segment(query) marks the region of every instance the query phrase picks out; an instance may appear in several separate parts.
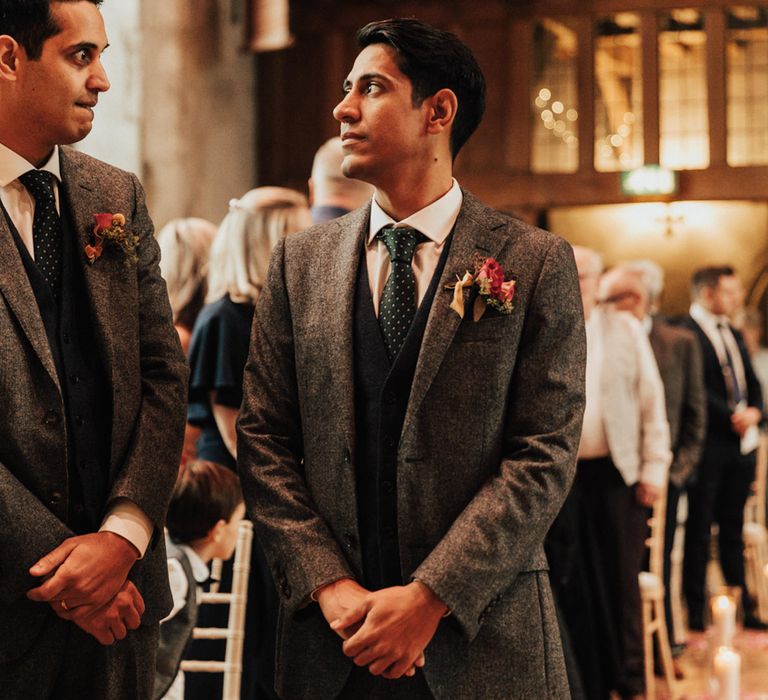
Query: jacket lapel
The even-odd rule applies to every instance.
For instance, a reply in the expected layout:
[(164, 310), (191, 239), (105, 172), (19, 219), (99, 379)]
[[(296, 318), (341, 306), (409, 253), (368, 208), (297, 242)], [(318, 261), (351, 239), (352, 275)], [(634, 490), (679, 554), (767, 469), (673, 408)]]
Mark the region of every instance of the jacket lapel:
[(128, 301), (127, 291), (116, 288), (115, 277), (123, 277), (114, 264), (110, 264), (106, 259), (99, 259), (94, 265), (88, 264), (84, 251), (85, 245), (89, 242), (94, 223), (93, 214), (110, 211), (97, 193), (104, 191), (104, 184), (99, 182), (89, 170), (74, 167), (65, 150), (61, 149), (61, 168), (64, 191), (62, 206), (68, 205), (74, 230), (76, 264), (82, 268), (91, 310), (95, 323), (95, 333), (103, 361), (114, 393), (119, 373), (116, 373), (114, 338), (120, 337), (113, 326), (121, 321), (122, 316), (115, 307), (116, 300), (122, 299)]
[(4, 213), (0, 211), (0, 291), (51, 379), (60, 391), (59, 379), (41, 315), (33, 291)]
[(465, 191), (462, 207), (454, 228), (447, 260), (431, 307), (415, 372), (405, 419), (406, 424), (415, 415), (435, 377), (445, 355), (462, 320), (450, 307), (452, 292), (446, 291), (446, 285), (451, 285), (467, 271), (472, 271), (475, 257), (498, 257), (508, 239), (497, 230), (505, 228), (508, 220), (497, 212), (485, 206), (471, 194)]
[(354, 440), (354, 307), (358, 269), (362, 253), (364, 240), (369, 228), (370, 208), (369, 204), (343, 218), (337, 223), (339, 243), (332, 261), (327, 281), (328, 299), (340, 299), (342, 303), (330, 303), (324, 310), (326, 315), (324, 325), (327, 329), (331, 345), (328, 350), (334, 380), (328, 389), (336, 394), (328, 405), (333, 407), (334, 417), (347, 437), (347, 445), (350, 455), (354, 454), (355, 447)]

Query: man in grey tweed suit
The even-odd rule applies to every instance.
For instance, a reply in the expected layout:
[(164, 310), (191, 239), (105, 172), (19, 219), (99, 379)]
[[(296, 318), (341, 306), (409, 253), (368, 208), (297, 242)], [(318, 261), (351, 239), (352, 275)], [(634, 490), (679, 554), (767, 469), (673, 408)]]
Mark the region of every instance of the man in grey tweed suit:
[[(52, 1), (0, 0), (0, 400), (3, 406), (0, 433), (0, 695), (7, 700), (150, 698), (159, 621), (171, 609), (162, 527), (178, 464), (183, 431), (187, 373), (158, 266), (159, 252), (137, 178), (63, 146), (82, 139), (90, 131), (98, 95), (110, 87), (99, 58), (108, 43), (97, 0)], [(107, 214), (99, 218), (117, 239), (99, 241), (94, 232), (94, 214)]]
[[(357, 34), (361, 50), (345, 83), (345, 96), (333, 113), (341, 125), (345, 174), (374, 184), (374, 201), (344, 217), (289, 237), (276, 246), (267, 283), (256, 309), (239, 426), (239, 468), (249, 509), (274, 575), (281, 602), (277, 646), (277, 691), (286, 700), (339, 698), (535, 699), (570, 698), (541, 542), (570, 488), (582, 418), (585, 342), (578, 282), (571, 249), (564, 241), (485, 207), (452, 179), (452, 160), (480, 121), (484, 104), (484, 80), (471, 52), (456, 37), (414, 20), (391, 20), (369, 24)], [(481, 267), (496, 275), (497, 307), (487, 306), (476, 282), (456, 291), (446, 287)], [(501, 291), (510, 290), (515, 279), (513, 304)]]

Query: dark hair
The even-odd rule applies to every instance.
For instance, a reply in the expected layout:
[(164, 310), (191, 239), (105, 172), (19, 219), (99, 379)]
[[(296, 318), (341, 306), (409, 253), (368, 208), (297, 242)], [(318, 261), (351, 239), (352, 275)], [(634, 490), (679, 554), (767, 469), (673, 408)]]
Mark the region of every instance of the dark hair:
[[(0, 35), (8, 35), (14, 38), (24, 49), (27, 55), (32, 61), (40, 58), (44, 42), (49, 38), (59, 33), (62, 29), (56, 23), (51, 13), (50, 9), (52, 2), (73, 2), (78, 0), (0, 0)], [(102, 0), (85, 0), (97, 6), (101, 4)]]
[(418, 106), (428, 97), (445, 88), (452, 90), (457, 96), (458, 108), (451, 134), (451, 151), (454, 158), (478, 126), (484, 113), (486, 88), (484, 76), (471, 51), (455, 34), (435, 28), (418, 20), (409, 18), (397, 18), (368, 23), (357, 32), (357, 43), (361, 49), (374, 44), (387, 44), (396, 50), (398, 68), (412, 83), (412, 99), (414, 106)]
[(219, 520), (229, 521), (239, 504), (244, 502), (238, 477), (232, 470), (210, 461), (198, 460), (189, 463), (182, 467), (171, 497), (166, 524), (171, 539), (177, 543), (189, 543), (205, 538)]
[(709, 288), (714, 289), (718, 284), (721, 277), (728, 277), (736, 275), (733, 267), (728, 265), (722, 266), (710, 266), (698, 269), (694, 273), (691, 279), (691, 294), (694, 298), (698, 296), (703, 288)]

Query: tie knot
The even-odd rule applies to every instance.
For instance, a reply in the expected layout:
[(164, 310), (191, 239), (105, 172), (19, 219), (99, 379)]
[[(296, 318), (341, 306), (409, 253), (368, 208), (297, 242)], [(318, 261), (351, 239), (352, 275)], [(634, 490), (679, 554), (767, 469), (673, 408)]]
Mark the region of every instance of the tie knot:
[(36, 202), (47, 199), (54, 199), (53, 180), (51, 173), (40, 170), (30, 170), (19, 177), (19, 179), (35, 200)]
[(416, 248), (419, 244), (429, 240), (426, 236), (414, 228), (408, 227), (384, 227), (377, 234), (377, 239), (382, 241), (388, 250), (391, 260), (410, 264), (412, 260)]

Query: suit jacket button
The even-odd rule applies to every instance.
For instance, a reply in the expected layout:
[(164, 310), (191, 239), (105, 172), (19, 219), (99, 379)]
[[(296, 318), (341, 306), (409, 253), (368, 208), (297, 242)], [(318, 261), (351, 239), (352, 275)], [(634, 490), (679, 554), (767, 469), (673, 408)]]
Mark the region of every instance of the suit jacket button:
[(63, 498), (63, 494), (59, 491), (55, 491), (50, 494), (50, 498), (49, 500), (52, 505), (55, 505), (61, 502)]
[(59, 414), (54, 410), (50, 410), (45, 413), (44, 423), (47, 425), (53, 425), (59, 422)]

